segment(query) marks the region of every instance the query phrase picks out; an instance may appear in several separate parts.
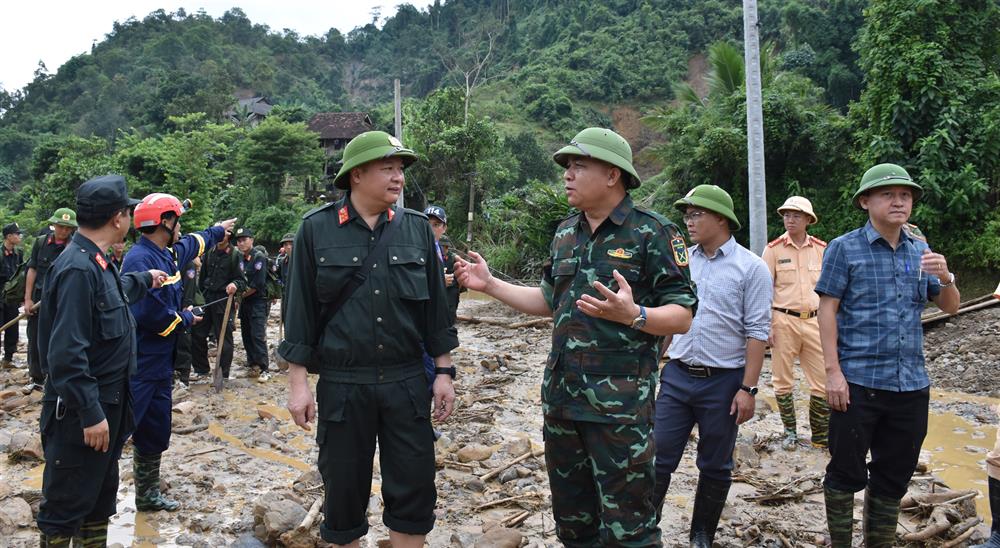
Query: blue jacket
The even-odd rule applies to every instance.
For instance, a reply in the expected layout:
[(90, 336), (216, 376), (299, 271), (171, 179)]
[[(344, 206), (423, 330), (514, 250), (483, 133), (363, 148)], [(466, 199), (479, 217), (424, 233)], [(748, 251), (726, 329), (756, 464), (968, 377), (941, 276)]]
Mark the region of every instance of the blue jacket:
[(224, 237), (224, 228), (213, 227), (207, 230), (182, 236), (171, 248), (161, 249), (147, 238), (140, 238), (125, 256), (122, 272), (131, 272), (158, 269), (168, 273), (168, 278), (160, 288), (149, 290), (146, 297), (130, 305), (137, 327), (138, 354), (137, 359), (137, 373), (133, 380), (146, 381), (169, 379), (172, 375), (175, 347), (178, 334), (193, 322), (193, 315), (182, 307), (184, 277), (180, 268), (216, 245)]

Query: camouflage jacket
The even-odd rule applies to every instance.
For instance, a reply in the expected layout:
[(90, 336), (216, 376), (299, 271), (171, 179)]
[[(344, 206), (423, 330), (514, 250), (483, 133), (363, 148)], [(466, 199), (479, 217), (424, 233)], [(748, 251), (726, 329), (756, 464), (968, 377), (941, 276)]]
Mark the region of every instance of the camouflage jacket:
[(557, 418), (593, 422), (626, 424), (651, 422), (659, 351), (661, 339), (619, 323), (588, 316), (579, 310), (575, 303), (585, 293), (604, 299), (592, 284), (598, 280), (616, 292), (619, 288), (612, 275), (616, 268), (632, 287), (635, 303), (648, 307), (676, 304), (695, 310), (697, 300), (687, 266), (687, 249), (679, 228), (661, 215), (634, 207), (631, 197), (626, 196), (593, 235), (583, 213), (575, 215), (563, 221), (556, 231), (544, 269), (541, 290), (554, 315), (553, 342), (543, 379), (542, 398), (544, 415)]

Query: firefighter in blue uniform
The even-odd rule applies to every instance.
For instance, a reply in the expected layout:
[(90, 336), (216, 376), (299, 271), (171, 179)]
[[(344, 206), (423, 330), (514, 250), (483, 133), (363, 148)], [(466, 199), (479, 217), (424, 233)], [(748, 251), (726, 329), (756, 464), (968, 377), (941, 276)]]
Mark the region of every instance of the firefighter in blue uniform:
[(69, 547), (74, 535), (81, 546), (105, 546), (109, 518), (116, 513), (119, 456), (132, 424), (128, 382), (136, 367), (135, 323), (127, 304), (144, 296), (148, 287), (157, 287), (167, 276), (159, 269), (119, 275), (103, 251), (124, 236), (130, 225), (130, 209), (136, 202), (128, 198), (124, 177), (109, 175), (87, 181), (76, 191), (79, 230), (52, 264), (47, 276), (39, 310), (38, 350), (42, 366), (48, 371), (40, 420), (46, 464), (43, 474), (42, 499), (37, 516), (42, 547)]
[(138, 357), (138, 372), (131, 382), (135, 422), (133, 462), (134, 469), (136, 509), (140, 511), (178, 510), (179, 504), (166, 498), (159, 491), (159, 474), (161, 455), (170, 445), (173, 367), (178, 336), (184, 329), (200, 320), (191, 310), (182, 308), (183, 278), (180, 268), (216, 245), (236, 220), (232, 219), (208, 229), (181, 237), (181, 217), (186, 209), (175, 196), (155, 192), (145, 197), (135, 210), (134, 226), (143, 235), (124, 258), (123, 272), (141, 271), (153, 268), (170, 273), (162, 288), (149, 292), (146, 298), (133, 302), (130, 307), (137, 323)]

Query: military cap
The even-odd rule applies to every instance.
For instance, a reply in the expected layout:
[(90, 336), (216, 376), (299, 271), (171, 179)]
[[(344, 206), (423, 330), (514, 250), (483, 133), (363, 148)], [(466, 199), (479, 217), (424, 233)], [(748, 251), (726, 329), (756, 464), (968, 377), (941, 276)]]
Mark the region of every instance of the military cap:
[(245, 237), (250, 238), (254, 237), (253, 233), (251, 229), (247, 227), (241, 227), (235, 231), (235, 239), (238, 240)]
[(284, 244), (282, 243), (289, 242), (293, 242), (295, 237), (296, 236), (292, 233), (286, 233), (282, 238), (279, 243)]
[(783, 205), (776, 210), (780, 215), (786, 211), (795, 211), (803, 213), (811, 218), (811, 224), (814, 224), (818, 222), (818, 218), (814, 212), (811, 202), (806, 198), (799, 196), (792, 196), (787, 198)]
[(120, 209), (137, 205), (140, 201), (129, 197), (124, 176), (113, 174), (107, 175), (93, 178), (82, 184), (77, 190), (76, 197), (77, 211), (88, 216), (95, 216), (110, 213)]
[(49, 223), (52, 224), (77, 228), (78, 224), (76, 218), (76, 214), (74, 210), (67, 208), (58, 208), (48, 220)]
[(366, 163), (379, 159), (398, 157), (403, 159), (404, 169), (417, 160), (417, 156), (413, 150), (404, 147), (402, 143), (395, 137), (381, 131), (369, 131), (354, 137), (345, 148), (341, 167), (334, 179), (334, 185), (338, 188), (345, 190), (350, 188), (349, 175), (351, 170)]
[(570, 156), (580, 156), (593, 158), (606, 162), (623, 170), (623, 182), (626, 189), (633, 189), (640, 186), (641, 181), (632, 164), (633, 157), (631, 148), (627, 141), (614, 131), (602, 128), (592, 127), (579, 132), (568, 145), (558, 150), (553, 156), (554, 161), (564, 168), (568, 166)]
[(920, 185), (914, 182), (905, 169), (895, 164), (884, 163), (875, 166), (866, 171), (862, 178), (859, 188), (854, 195), (852, 201), (855, 207), (861, 209), (860, 202), (860, 197), (873, 189), (886, 186), (906, 186), (912, 188), (914, 201), (918, 200), (922, 194), (923, 189)]
[(22, 234), (23, 232), (17, 223), (13, 222), (3, 227), (3, 236), (5, 237), (12, 234)]
[(741, 225), (735, 215), (732, 197), (723, 189), (716, 185), (703, 184), (691, 189), (684, 197), (675, 202), (675, 207), (682, 211), (686, 211), (687, 206), (694, 206), (717, 213), (728, 219), (733, 230), (739, 230)]
[(429, 217), (434, 217), (438, 219), (443, 223), (447, 223), (447, 216), (445, 211), (442, 207), (435, 205), (430, 205), (422, 212)]

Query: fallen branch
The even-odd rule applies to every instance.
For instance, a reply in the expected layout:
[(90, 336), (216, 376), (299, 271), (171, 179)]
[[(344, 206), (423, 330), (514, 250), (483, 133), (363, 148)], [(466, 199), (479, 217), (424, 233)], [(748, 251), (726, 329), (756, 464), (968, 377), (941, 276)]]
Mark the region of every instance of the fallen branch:
[(472, 512), (478, 512), (488, 508), (508, 503), (531, 498), (535, 498), (539, 496), (537, 493), (529, 493), (529, 494), (514, 496), (491, 501), (473, 508)]
[(536, 457), (544, 454), (544, 450), (533, 451), (529, 449), (527, 452), (514, 459), (487, 473), (479, 478), (483, 481), (487, 481), (498, 475), (508, 468), (534, 456)]
[(202, 455), (220, 450), (225, 449), (225, 446), (218, 446), (193, 452), (186, 455), (188, 457), (192, 457)]
[(948, 516), (950, 510), (943, 506), (937, 506), (932, 512), (929, 519), (929, 524), (922, 529), (916, 532), (904, 534), (901, 539), (909, 542), (924, 541), (936, 536), (950, 529), (952, 524)]
[(507, 327), (514, 329), (524, 328), (529, 327), (535, 327), (544, 325), (552, 322), (552, 318), (543, 317), (530, 320), (519, 322), (512, 323)]
[(452, 460), (442, 460), (442, 464), (446, 466), (457, 467), (466, 469), (471, 470), (476, 466)]
[(534, 327), (552, 322), (551, 318), (546, 317), (516, 322), (512, 322), (507, 318), (477, 317), (462, 315), (457, 315), (456, 319), (467, 323), (476, 324), (494, 325), (514, 329), (529, 327)]
[(176, 434), (180, 435), (189, 434), (200, 431), (208, 429), (208, 424), (197, 424), (183, 427), (176, 427), (171, 430), (172, 434)]
[(531, 515), (530, 511), (525, 510), (519, 513), (513, 515), (501, 520), (500, 524), (505, 527), (515, 527), (523, 522)]
[(958, 536), (942, 545), (941, 548), (952, 548), (961, 545), (970, 537), (975, 533), (975, 529), (973, 527), (978, 524), (982, 520), (979, 518), (975, 518), (976, 522), (970, 527)]

